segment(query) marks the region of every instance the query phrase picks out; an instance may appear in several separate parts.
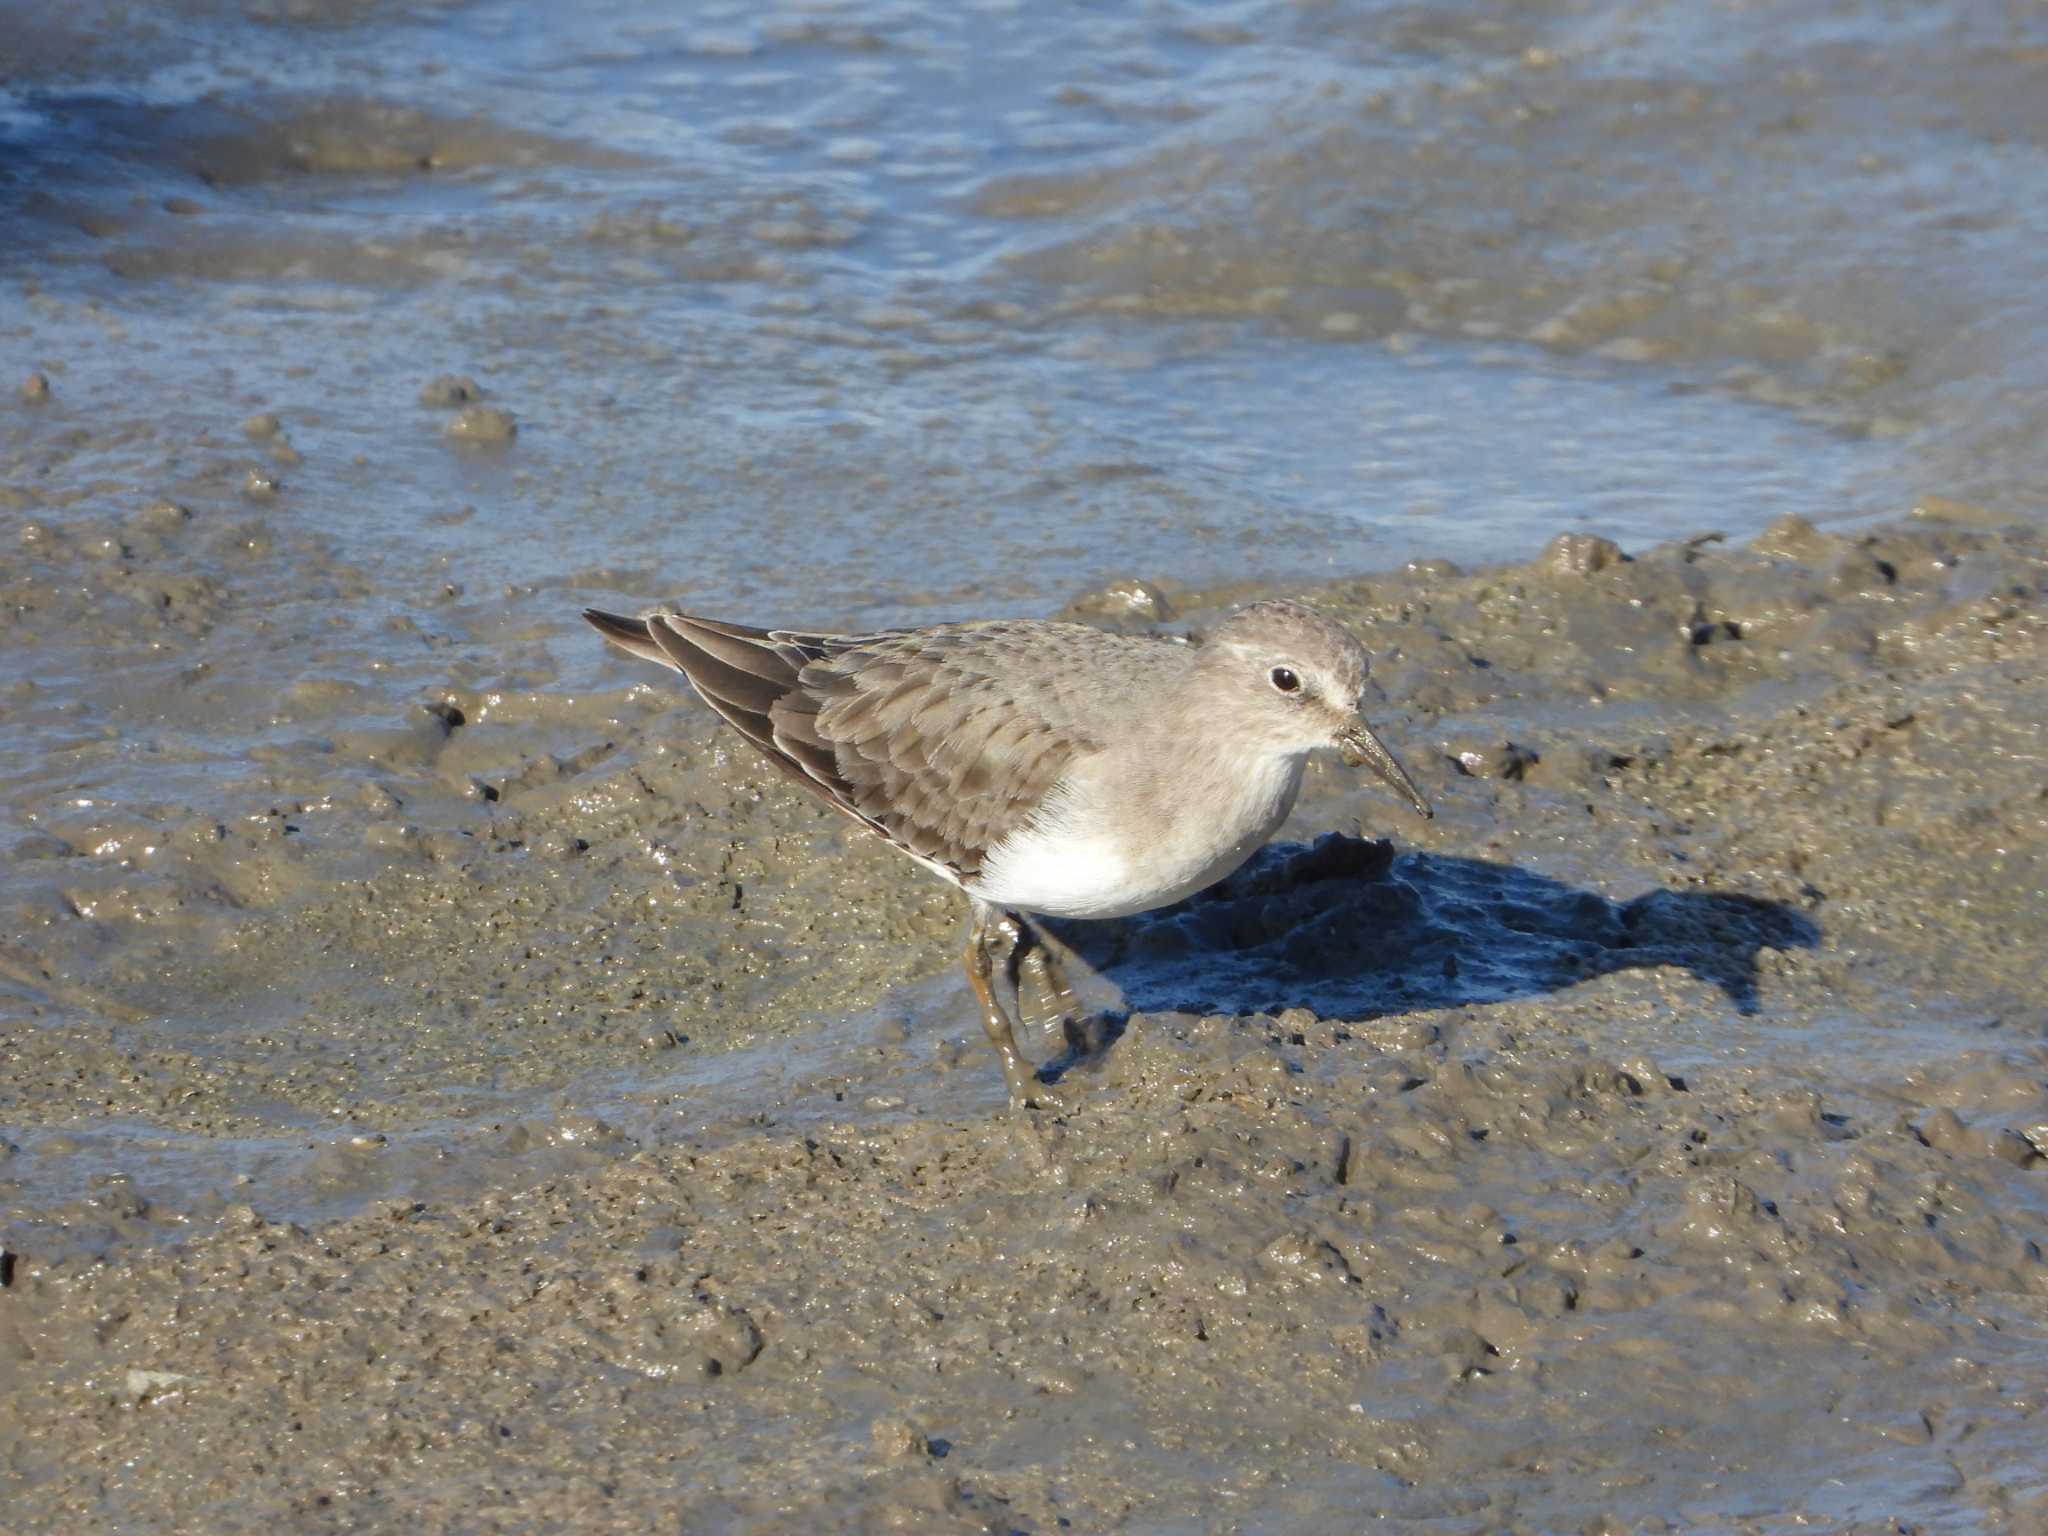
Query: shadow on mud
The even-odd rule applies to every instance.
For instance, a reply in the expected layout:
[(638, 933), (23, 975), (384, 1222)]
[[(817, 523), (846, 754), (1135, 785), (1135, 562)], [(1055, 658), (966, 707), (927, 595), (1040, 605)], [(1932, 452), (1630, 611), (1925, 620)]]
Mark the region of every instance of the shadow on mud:
[(1821, 933), (1811, 918), (1778, 902), (1732, 894), (1658, 890), (1621, 903), (1514, 866), (1426, 853), (1395, 855), (1386, 843), (1329, 833), (1313, 843), (1269, 846), (1230, 879), (1173, 908), (1114, 923), (1054, 923), (1053, 934), (1119, 987), (1130, 1010), (1246, 1014), (1306, 1007), (1325, 1017), (1359, 1021), (1401, 1012), (1544, 995), (1619, 970), (1674, 966), (1715, 984), (1743, 1014), (1756, 1010), (1758, 951), (1812, 947)]

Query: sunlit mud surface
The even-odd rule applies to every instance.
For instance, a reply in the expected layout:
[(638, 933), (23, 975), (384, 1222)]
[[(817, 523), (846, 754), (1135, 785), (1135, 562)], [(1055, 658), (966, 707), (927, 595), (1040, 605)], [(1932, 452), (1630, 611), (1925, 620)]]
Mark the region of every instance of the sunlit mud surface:
[[(2032, 5), (865, 7), (192, 4), (0, 8), (0, 1438), (0, 1521), (11, 1530), (1216, 1531), (2048, 1530), (2048, 550), (2046, 34)], [(1334, 762), (1318, 766), (1279, 844), (1183, 907), (1117, 923), (1061, 925), (1091, 1018), (1032, 1031), (1072, 1110), (1012, 1116), (957, 970), (958, 895), (772, 778), (678, 688), (598, 646), (576, 611), (672, 600), (735, 619), (829, 627), (1025, 613), (1188, 633), (1261, 592), (1307, 595), (1373, 651), (1376, 722), (1438, 806), (1425, 824)]]

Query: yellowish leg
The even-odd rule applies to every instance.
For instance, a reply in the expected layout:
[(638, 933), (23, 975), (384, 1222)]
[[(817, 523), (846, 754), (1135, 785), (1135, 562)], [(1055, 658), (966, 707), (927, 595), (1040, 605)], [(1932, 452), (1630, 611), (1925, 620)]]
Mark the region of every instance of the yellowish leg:
[(983, 1027), (1000, 1060), (1013, 1107), (1020, 1108), (1027, 1103), (1032, 1089), (1039, 1086), (1018, 1047), (1012, 1022), (996, 1000), (991, 986), (993, 967), (983, 924), (977, 919), (972, 924), (963, 956), (963, 967), (981, 1010)]
[(1016, 962), (1018, 969), (1019, 1017), (1032, 1021), (1035, 1011), (1023, 1002), (1027, 986), (1038, 1006), (1037, 1019), (1049, 1017), (1058, 1021), (1068, 1046), (1078, 1054), (1084, 1049), (1077, 999), (1069, 983), (1060, 950), (1040, 925), (1018, 925), (1025, 946)]
[(963, 967), (980, 1007), (985, 1031), (1000, 1060), (1013, 1109), (1037, 1108), (1061, 1113), (1071, 1107), (1066, 1094), (1040, 1080), (1018, 1046), (1013, 1022), (997, 1001), (993, 986), (995, 969), (989, 941), (991, 928), (1000, 928), (1014, 946), (1024, 937), (1013, 919), (977, 904), (971, 919), (969, 937), (963, 956)]

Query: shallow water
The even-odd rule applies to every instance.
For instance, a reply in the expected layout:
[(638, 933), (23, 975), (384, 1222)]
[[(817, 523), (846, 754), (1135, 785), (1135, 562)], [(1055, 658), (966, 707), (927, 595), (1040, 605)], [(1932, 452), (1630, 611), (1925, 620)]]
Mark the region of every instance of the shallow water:
[[(2022, 9), (1957, 5), (1901, 20), (1782, 7), (1744, 13), (1772, 68), (1675, 7), (1649, 11), (1154, 6), (1139, 13), (892, 7), (340, 7), (96, 6), (21, 22), (3, 99), (7, 355), (51, 377), (55, 398), (4, 421), (18, 512), (105, 544), (154, 498), (258, 521), (279, 552), (262, 581), (278, 604), (317, 603), (324, 661), (365, 715), (400, 709), (459, 663), (583, 685), (617, 675), (564, 618), (580, 602), (671, 598), (735, 616), (841, 625), (1055, 608), (1075, 592), (1127, 574), (1193, 586), (1312, 579), (1429, 556), (1471, 561), (1525, 554), (1563, 526), (1603, 531), (1631, 548), (1712, 531), (1739, 538), (1790, 512), (1827, 524), (1901, 510), (1922, 493), (2027, 506), (2043, 474), (2027, 382), (2041, 357), (2035, 203), (1991, 194), (2040, 170), (2024, 101), (2039, 72)], [(69, 689), (99, 670), (104, 637), (44, 622), (0, 662), (0, 678)], [(472, 377), (518, 437), (457, 443), (418, 391), (440, 373)], [(247, 718), (210, 708), (165, 728), (203, 742), (202, 764), (239, 759), (264, 739)], [(1929, 111), (1873, 117), (1870, 71), (1903, 71), (1938, 63)], [(440, 656), (426, 669), (395, 661), (383, 637), (431, 607)], [(218, 579), (219, 549), (131, 555), (184, 581)], [(130, 797), (143, 785), (102, 764), (90, 789)], [(275, 414), (277, 436), (245, 439), (242, 421)]]

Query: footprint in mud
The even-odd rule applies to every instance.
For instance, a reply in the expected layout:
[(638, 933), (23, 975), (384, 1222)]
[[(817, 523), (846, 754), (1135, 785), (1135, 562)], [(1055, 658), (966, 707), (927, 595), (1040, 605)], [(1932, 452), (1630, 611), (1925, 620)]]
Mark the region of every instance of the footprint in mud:
[(1309, 844), (1271, 845), (1229, 879), (1179, 905), (1116, 923), (1051, 924), (1058, 938), (1119, 987), (1130, 1010), (1246, 1014), (1307, 1007), (1326, 1017), (1363, 1021), (1386, 1014), (1545, 995), (1593, 977), (1628, 969), (1677, 966), (1715, 984), (1741, 1013), (1756, 1011), (1758, 951), (1813, 947), (1821, 933), (1811, 918), (1778, 902), (1733, 894), (1656, 890), (1622, 903), (1513, 865), (1426, 853), (1394, 855), (1389, 844), (1332, 832)]

